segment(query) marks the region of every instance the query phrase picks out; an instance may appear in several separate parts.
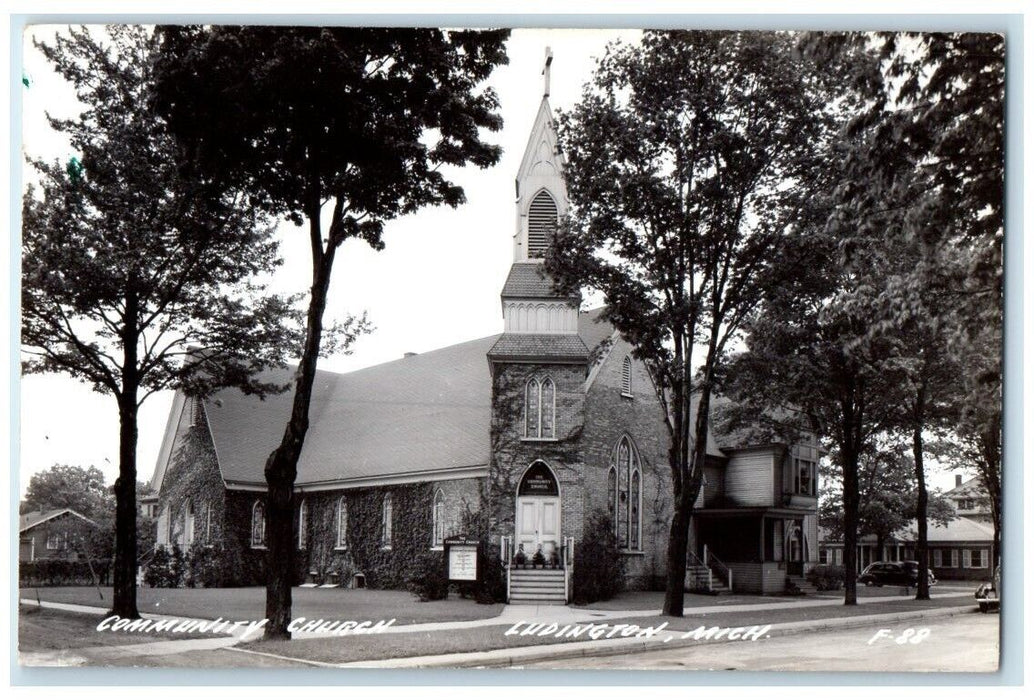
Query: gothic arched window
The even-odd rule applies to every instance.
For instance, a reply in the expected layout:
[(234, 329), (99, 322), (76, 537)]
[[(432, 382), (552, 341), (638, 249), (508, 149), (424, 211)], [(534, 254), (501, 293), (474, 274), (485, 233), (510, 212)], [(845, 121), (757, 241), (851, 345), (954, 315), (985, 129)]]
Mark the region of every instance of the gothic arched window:
[(621, 384), (621, 393), (625, 396), (632, 396), (632, 364), (630, 356), (626, 356), (623, 361), (622, 365)]
[(617, 479), (615, 467), (612, 465), (608, 471), (608, 510), (612, 519), (616, 524), (617, 483)]
[(544, 258), (554, 238), (558, 219), (558, 208), (552, 196), (546, 191), (542, 189), (531, 201), (528, 214), (528, 242), (527, 253), (529, 259)]
[(382, 509), (382, 539), (381, 543), (383, 548), (390, 548), (392, 544), (393, 506), (391, 492), (384, 494)]
[(641, 549), (641, 515), (642, 481), (639, 459), (636, 451), (628, 437), (621, 437), (615, 452), (615, 464), (610, 471), (616, 478), (612, 496), (615, 521), (615, 530), (619, 547), (635, 550)]
[(253, 505), (252, 513), (251, 536), (251, 546), (254, 548), (260, 548), (265, 546), (265, 530), (266, 526), (265, 517), (264, 506), (259, 499)]
[(195, 540), (195, 514), (193, 505), (191, 501), (187, 500), (184, 509), (184, 544), (188, 546), (192, 545)]
[(308, 516), (308, 503), (303, 499), (299, 505), (298, 526), (299, 530), (298, 539), (298, 549), (305, 549), (307, 542)]
[(444, 494), (441, 489), (437, 489), (434, 496), (432, 510), (433, 539), (432, 546), (437, 547), (442, 547), (445, 536), (445, 503)]
[(341, 496), (338, 500), (336, 507), (336, 525), (335, 548), (342, 549), (347, 549), (348, 545), (348, 514), (347, 501), (345, 496)]
[(548, 377), (540, 381), (534, 378), (529, 380), (526, 386), (525, 397), (525, 437), (537, 439), (556, 439), (556, 391), (554, 381)]

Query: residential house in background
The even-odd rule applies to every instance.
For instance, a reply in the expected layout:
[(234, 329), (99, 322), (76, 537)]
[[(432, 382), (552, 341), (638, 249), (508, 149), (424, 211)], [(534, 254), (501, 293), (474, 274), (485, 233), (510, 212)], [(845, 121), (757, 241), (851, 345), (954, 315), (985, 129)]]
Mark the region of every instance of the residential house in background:
[(77, 560), (85, 555), (85, 545), (93, 531), (98, 527), (97, 523), (69, 508), (39, 510), (21, 514), (19, 518), (19, 562), (60, 559), (65, 560)]
[(962, 475), (955, 474), (955, 487), (944, 494), (944, 497), (953, 503), (959, 516), (990, 524), (992, 519), (989, 495), (980, 478), (974, 477), (964, 481)]

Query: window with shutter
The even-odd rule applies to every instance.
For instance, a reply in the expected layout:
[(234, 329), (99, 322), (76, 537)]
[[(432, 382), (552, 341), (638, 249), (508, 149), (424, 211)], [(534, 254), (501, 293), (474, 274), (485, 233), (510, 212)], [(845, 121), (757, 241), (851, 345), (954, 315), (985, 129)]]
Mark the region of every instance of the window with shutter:
[(558, 219), (558, 210), (555, 202), (548, 192), (542, 190), (533, 199), (530, 206), (528, 216), (528, 259), (544, 258), (549, 247), (553, 241)]

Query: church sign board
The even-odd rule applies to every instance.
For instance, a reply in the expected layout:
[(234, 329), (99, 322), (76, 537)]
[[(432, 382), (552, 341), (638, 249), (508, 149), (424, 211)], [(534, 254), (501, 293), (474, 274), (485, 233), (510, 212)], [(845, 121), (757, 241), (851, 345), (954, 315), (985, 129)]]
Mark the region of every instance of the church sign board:
[(478, 558), (479, 540), (462, 537), (445, 538), (443, 543), (446, 554), (447, 576), (450, 581), (478, 581)]

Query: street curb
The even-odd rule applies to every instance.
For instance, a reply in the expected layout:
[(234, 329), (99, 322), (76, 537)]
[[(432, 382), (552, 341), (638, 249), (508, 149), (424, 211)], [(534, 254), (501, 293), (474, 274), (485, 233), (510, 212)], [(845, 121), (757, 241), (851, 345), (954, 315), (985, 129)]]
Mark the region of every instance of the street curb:
[[(470, 652), (431, 656), (349, 662), (335, 665), (336, 668), (501, 668), (519, 666), (527, 662), (629, 654), (662, 649), (685, 648), (703, 643), (712, 644), (743, 643), (740, 639), (697, 640), (676, 638), (669, 642), (629, 638), (610, 640), (538, 645), (483, 652)], [(834, 628), (845, 629), (869, 626), (873, 624), (942, 617), (951, 617), (975, 612), (975, 606), (965, 606), (894, 613), (877, 614), (773, 624), (770, 631), (781, 636)]]

